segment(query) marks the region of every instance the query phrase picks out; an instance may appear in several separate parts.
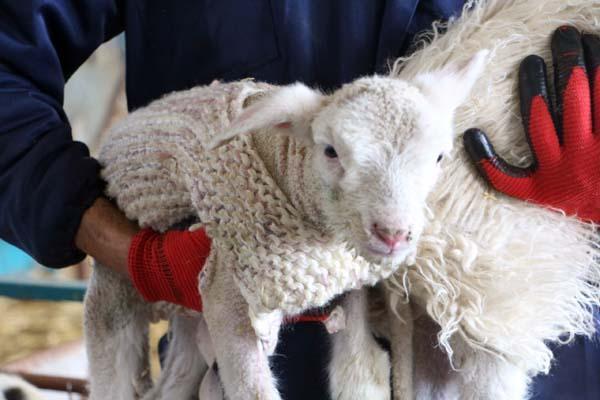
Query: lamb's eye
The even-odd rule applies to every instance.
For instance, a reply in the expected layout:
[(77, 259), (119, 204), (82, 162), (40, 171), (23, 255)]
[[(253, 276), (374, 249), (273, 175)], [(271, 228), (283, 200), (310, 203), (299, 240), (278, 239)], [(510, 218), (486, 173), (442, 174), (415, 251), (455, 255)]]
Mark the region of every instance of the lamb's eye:
[(436, 162), (439, 163), (443, 158), (443, 154), (439, 154), (439, 155)]
[(331, 158), (337, 158), (338, 156), (336, 151), (331, 145), (327, 145), (324, 150), (324, 153), (326, 157)]

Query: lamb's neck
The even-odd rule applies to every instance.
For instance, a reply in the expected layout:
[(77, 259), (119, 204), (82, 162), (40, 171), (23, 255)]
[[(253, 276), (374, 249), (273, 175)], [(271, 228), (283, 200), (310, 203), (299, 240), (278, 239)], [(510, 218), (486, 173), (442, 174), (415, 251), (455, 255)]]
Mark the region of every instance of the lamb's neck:
[(292, 204), (303, 216), (309, 222), (319, 227), (323, 224), (322, 202), (320, 184), (319, 179), (315, 176), (312, 166), (312, 149), (294, 138), (272, 132), (267, 131), (254, 134), (253, 138), (255, 148), (262, 159), (267, 169), (279, 187), (289, 199)]

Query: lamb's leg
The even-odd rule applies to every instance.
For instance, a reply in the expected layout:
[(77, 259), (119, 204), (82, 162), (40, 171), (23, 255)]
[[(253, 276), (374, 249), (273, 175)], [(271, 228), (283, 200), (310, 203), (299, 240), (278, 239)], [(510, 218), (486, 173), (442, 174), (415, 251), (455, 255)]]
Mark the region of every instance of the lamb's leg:
[(464, 400), (522, 400), (528, 397), (528, 385), (530, 380), (525, 372), (514, 365), (502, 359), (483, 350), (474, 349), (462, 342), (455, 345), (455, 359), (460, 361), (456, 364), (457, 372), (453, 374), (459, 394), (459, 399)]
[(413, 355), (413, 317), (410, 303), (399, 302), (395, 307), (395, 312), (388, 308), (387, 313), (391, 348), (392, 368), (392, 387), (395, 400), (414, 400), (413, 387), (414, 360)]
[(198, 396), (199, 400), (224, 400), (224, 395), (222, 386), (216, 368), (209, 368), (206, 373), (202, 380), (200, 387)]
[(283, 318), (282, 312), (276, 311), (269, 313), (256, 313), (250, 308), (248, 313), (251, 321), (251, 325), (263, 348), (267, 355), (272, 355), (277, 345), (279, 331)]
[(228, 400), (279, 400), (280, 396), (277, 390), (273, 376), (269, 368), (268, 355), (252, 327), (249, 315), (249, 307), (237, 287), (231, 274), (231, 269), (217, 260), (217, 251), (213, 251), (210, 256), (215, 263), (211, 283), (201, 289), (204, 302), (204, 314), (213, 344), (217, 361), (219, 374)]
[(383, 400), (390, 399), (390, 364), (388, 354), (378, 345), (373, 336), (367, 320), (367, 291), (363, 289), (347, 293), (342, 303), (346, 318), (346, 325), (344, 329), (332, 335), (332, 359), (329, 367), (330, 387), (333, 400), (360, 400), (364, 399)]
[(85, 324), (86, 343), (90, 372), (90, 400), (132, 400), (140, 398), (152, 386), (148, 358), (148, 343), (149, 307), (140, 297), (130, 283), (116, 273), (96, 262), (85, 300)]
[(208, 367), (197, 345), (197, 328), (204, 322), (201, 314), (194, 316), (178, 315), (172, 316), (170, 323), (170, 341), (166, 359), (159, 380), (153, 389), (144, 396), (144, 400), (158, 399), (179, 399), (184, 400), (196, 398), (201, 380)]
[(415, 357), (415, 399), (420, 400), (522, 400), (527, 398), (527, 387), (529, 380), (526, 374), (515, 366), (493, 355), (481, 350), (473, 349), (462, 340), (456, 337), (452, 342), (454, 370), (451, 365), (446, 354), (442, 352), (437, 343), (437, 333), (440, 327), (426, 316), (422, 316), (415, 321), (414, 347)]
[(456, 372), (452, 369), (447, 356), (439, 347), (437, 337), (439, 326), (427, 315), (423, 309), (413, 310), (415, 312), (413, 341), (414, 345), (413, 351), (414, 359), (414, 385), (413, 392), (416, 400), (460, 400)]
[(196, 336), (200, 352), (209, 367), (204, 376), (201, 382), (198, 396), (200, 400), (224, 400), (224, 395), (223, 388), (218, 373), (218, 368), (214, 351), (214, 347), (211, 339), (206, 322), (203, 318), (198, 325)]

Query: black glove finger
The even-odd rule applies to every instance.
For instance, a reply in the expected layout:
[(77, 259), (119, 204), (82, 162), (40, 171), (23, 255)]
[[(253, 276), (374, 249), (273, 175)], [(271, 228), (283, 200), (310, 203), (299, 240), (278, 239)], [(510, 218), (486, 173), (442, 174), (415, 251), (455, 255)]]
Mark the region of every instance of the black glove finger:
[(585, 34), (582, 39), (585, 55), (586, 65), (590, 82), (592, 96), (593, 116), (594, 114), (593, 123), (593, 132), (596, 134), (600, 134), (600, 96), (595, 96), (595, 94), (600, 88), (595, 86), (600, 86), (600, 36), (597, 35)]
[(466, 130), (463, 136), (463, 143), (466, 150), (472, 160), (483, 175), (487, 178), (487, 175), (482, 167), (482, 162), (487, 161), (494, 167), (501, 172), (506, 175), (517, 178), (529, 176), (532, 170), (532, 167), (523, 168), (514, 166), (508, 163), (503, 159), (497, 155), (485, 132), (475, 128)]
[[(579, 67), (586, 68), (581, 36), (578, 30), (573, 27), (567, 26), (563, 26), (555, 30), (553, 35), (551, 44), (555, 76), (555, 85), (557, 113), (558, 121), (562, 121), (563, 107), (563, 94), (569, 81), (573, 69)], [(561, 131), (562, 127), (560, 122), (557, 126), (560, 135), (562, 135)]]
[(542, 58), (536, 55), (530, 55), (521, 62), (519, 70), (519, 80), (520, 108), (524, 127), (528, 141), (535, 157), (538, 151), (544, 151), (544, 149), (536, 148), (537, 144), (533, 139), (530, 130), (530, 121), (532, 100), (536, 97), (541, 97), (545, 103), (549, 112), (556, 124), (556, 119), (550, 98), (548, 88), (548, 82), (546, 64)]
[(584, 34), (582, 37), (582, 42), (584, 51), (587, 70), (590, 74), (596, 69), (600, 67), (600, 36), (596, 35), (588, 34)]

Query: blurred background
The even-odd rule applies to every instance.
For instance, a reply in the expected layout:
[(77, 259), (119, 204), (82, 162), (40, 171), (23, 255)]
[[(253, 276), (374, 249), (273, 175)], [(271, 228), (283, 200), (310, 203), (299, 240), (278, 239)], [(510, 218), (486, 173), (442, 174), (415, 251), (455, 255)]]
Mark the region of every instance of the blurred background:
[[(77, 393), (85, 383), (87, 376), (87, 364), (84, 350), (82, 321), (83, 309), (82, 303), (87, 279), (90, 275), (92, 260), (87, 259), (78, 265), (61, 270), (52, 270), (41, 266), (24, 253), (5, 242), (0, 241), (0, 313), (2, 320), (0, 327), (0, 371), (17, 372), (25, 375), (38, 386), (60, 387), (71, 385), (71, 391), (44, 391), (47, 400), (79, 399), (86, 398)], [(112, 124), (128, 114), (124, 90), (124, 37), (119, 36), (98, 49), (67, 83), (65, 91), (65, 110), (71, 122), (74, 138), (87, 144), (94, 156), (98, 149), (104, 135)], [(166, 331), (165, 323), (152, 327), (151, 346), (155, 352), (157, 339)], [(153, 373), (157, 371), (157, 356), (153, 355)]]

